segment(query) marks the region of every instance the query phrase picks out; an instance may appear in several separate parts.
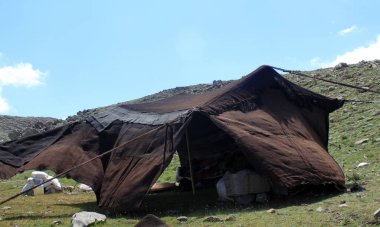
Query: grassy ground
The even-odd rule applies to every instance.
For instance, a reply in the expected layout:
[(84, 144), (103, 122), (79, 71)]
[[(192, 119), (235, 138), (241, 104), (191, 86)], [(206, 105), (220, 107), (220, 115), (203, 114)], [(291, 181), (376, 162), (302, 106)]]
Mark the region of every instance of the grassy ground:
[[(375, 221), (373, 214), (380, 206), (380, 103), (346, 103), (343, 108), (335, 112), (331, 116), (329, 151), (342, 167), (346, 175), (347, 183), (359, 182), (366, 190), (362, 192), (347, 193), (335, 195), (307, 196), (273, 200), (266, 204), (255, 204), (245, 207), (217, 202), (215, 190), (198, 191), (194, 197), (191, 193), (163, 193), (149, 195), (145, 200), (140, 211), (118, 216), (108, 217), (107, 222), (98, 226), (133, 226), (143, 216), (148, 213), (154, 214), (173, 226), (336, 226), (345, 225), (352, 226), (375, 225), (380, 223)], [(96, 207), (95, 197), (93, 193), (89, 193), (77, 191), (73, 194), (63, 194), (39, 195), (32, 197), (22, 196), (0, 207), (0, 226), (50, 226), (55, 220), (60, 220), (64, 226), (70, 225), (72, 214), (84, 210), (105, 213)], [(318, 73), (322, 77), (376, 89), (380, 89), (380, 69), (365, 66), (359, 67), (354, 65), (339, 71), (326, 70), (311, 72)], [(293, 75), (290, 79), (316, 92), (333, 97), (342, 96), (346, 99), (375, 100), (380, 101), (379, 96), (368, 92), (359, 92), (337, 86), (300, 78)], [(25, 173), (9, 180), (0, 182), (0, 198), (3, 199), (19, 192), (29, 174)], [(174, 181), (175, 166), (179, 164), (176, 156), (174, 162), (161, 177), (159, 181)], [(236, 215), (236, 221), (229, 221), (213, 223), (203, 221), (207, 216), (214, 216), (224, 219), (230, 214)], [(185, 223), (180, 223), (175, 219), (183, 214), (190, 219)], [(66, 185), (75, 185), (74, 181), (64, 179), (60, 182)], [(360, 168), (356, 166), (361, 162), (368, 162), (368, 166)], [(368, 139), (366, 143), (358, 144), (354, 143), (362, 139)], [(265, 212), (272, 207), (277, 211), (273, 213)], [(346, 203), (347, 207), (339, 207), (341, 203)]]

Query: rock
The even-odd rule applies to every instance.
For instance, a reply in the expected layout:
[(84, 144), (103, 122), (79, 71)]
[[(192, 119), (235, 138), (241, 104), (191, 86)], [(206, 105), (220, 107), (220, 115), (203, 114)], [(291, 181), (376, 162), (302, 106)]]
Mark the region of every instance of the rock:
[(232, 214), (230, 214), (226, 217), (225, 221), (236, 221), (237, 218), (236, 215)]
[(188, 217), (186, 216), (179, 216), (181, 217), (177, 217), (177, 221), (182, 222), (187, 222), (188, 221)]
[(88, 192), (93, 191), (91, 187), (85, 184), (82, 184), (82, 183), (78, 185), (78, 188), (79, 190)]
[(159, 227), (169, 227), (169, 225), (162, 220), (156, 216), (152, 214), (148, 214), (142, 218), (135, 226), (136, 227), (152, 227), (150, 226)]
[(362, 193), (357, 193), (356, 196), (356, 198), (362, 198)]
[(202, 221), (207, 222), (223, 222), (223, 220), (221, 218), (213, 216), (208, 216), (210, 217), (207, 217)]
[(59, 225), (63, 223), (59, 220), (56, 220), (52, 222), (52, 225)]
[(269, 201), (267, 193), (260, 193), (256, 195), (256, 202), (261, 203), (267, 203)]
[(0, 209), (5, 210), (11, 209), (11, 206), (5, 206)]
[(348, 207), (348, 206), (345, 202), (344, 204), (340, 204), (339, 207)]
[(348, 64), (346, 63), (342, 63), (344, 62), (337, 64), (334, 68), (334, 70), (338, 70), (348, 67)]
[(365, 188), (361, 186), (361, 185), (356, 182), (354, 183), (351, 185), (350, 185), (347, 187), (349, 192), (361, 192), (365, 190)]
[(87, 226), (93, 223), (99, 222), (103, 222), (106, 220), (106, 216), (105, 215), (94, 212), (93, 212), (82, 211), (77, 213), (72, 216), (72, 226), (75, 227), (80, 227)]
[(374, 215), (375, 219), (380, 219), (380, 208), (374, 212)]
[(372, 68), (377, 68), (379, 66), (377, 64), (371, 63), (370, 66)]
[(362, 143), (366, 143), (370, 140), (367, 138), (363, 139), (362, 139), (355, 142), (355, 145), (364, 144)]
[(333, 86), (329, 86), (328, 89), (328, 91), (334, 91), (335, 89), (335, 87)]
[(367, 63), (368, 62), (363, 60), (358, 63), (356, 64), (360, 66), (365, 66)]
[(223, 81), (221, 80), (214, 80), (212, 84), (214, 87), (218, 87), (218, 88), (222, 86), (223, 86)]
[(318, 212), (324, 212), (326, 210), (324, 208), (320, 207), (319, 207), (315, 210)]
[(270, 213), (275, 213), (277, 211), (273, 208), (270, 209), (265, 212)]
[(366, 162), (362, 162), (357, 165), (358, 168), (367, 166), (370, 164)]

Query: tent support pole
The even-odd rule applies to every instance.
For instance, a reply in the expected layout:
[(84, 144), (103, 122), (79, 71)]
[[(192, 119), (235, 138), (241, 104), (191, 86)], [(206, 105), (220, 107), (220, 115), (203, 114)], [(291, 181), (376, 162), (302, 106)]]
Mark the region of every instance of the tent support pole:
[(192, 191), (194, 196), (195, 194), (195, 188), (193, 172), (192, 165), (192, 161), (190, 160), (192, 160), (190, 151), (189, 138), (188, 131), (186, 128), (186, 142), (187, 146), (188, 160), (190, 175), (191, 179)]

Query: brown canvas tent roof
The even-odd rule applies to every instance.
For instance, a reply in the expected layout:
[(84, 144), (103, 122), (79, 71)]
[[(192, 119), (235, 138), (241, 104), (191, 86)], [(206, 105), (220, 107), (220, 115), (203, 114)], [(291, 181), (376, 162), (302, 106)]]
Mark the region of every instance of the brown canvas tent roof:
[(344, 102), (325, 97), (298, 86), (285, 79), (269, 66), (263, 66), (248, 75), (219, 89), (201, 95), (179, 95), (151, 103), (122, 105), (90, 117), (86, 122), (77, 122), (50, 131), (0, 145), (0, 178), (8, 178), (20, 171), (28, 169), (50, 169), (58, 173), (91, 159), (112, 149), (112, 153), (106, 155), (68, 173), (67, 176), (90, 186), (94, 189), (99, 207), (107, 207), (129, 209), (139, 207), (143, 198), (170, 162), (174, 153), (178, 151), (182, 167), (188, 167), (185, 133), (189, 134), (191, 156), (194, 168), (203, 166), (214, 167), (220, 171), (225, 171), (231, 160), (238, 160), (238, 156), (244, 157), (249, 167), (268, 179), (274, 192), (281, 194), (297, 193), (302, 190), (326, 187), (344, 190), (344, 174), (339, 166), (327, 151), (329, 126), (328, 119), (329, 113), (341, 107)]

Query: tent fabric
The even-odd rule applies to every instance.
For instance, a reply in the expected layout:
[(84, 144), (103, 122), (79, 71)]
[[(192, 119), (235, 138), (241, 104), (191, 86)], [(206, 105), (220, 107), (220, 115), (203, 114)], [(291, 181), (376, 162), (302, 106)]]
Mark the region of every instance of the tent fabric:
[(67, 176), (90, 186), (94, 189), (99, 207), (121, 209), (131, 209), (138, 208), (151, 187), (169, 164), (176, 150), (179, 154), (181, 166), (185, 171), (189, 169), (188, 151), (185, 135), (188, 135), (195, 179), (200, 180), (220, 176), (227, 170), (243, 168), (247, 166), (270, 181), (273, 193), (289, 194), (321, 187), (327, 187), (342, 191), (345, 185), (343, 172), (337, 163), (328, 153), (328, 119), (329, 113), (343, 106), (343, 101), (322, 96), (291, 83), (269, 66), (263, 66), (239, 80), (216, 90), (198, 95), (183, 94), (149, 103), (121, 105), (89, 117), (87, 121), (70, 124), (57, 129), (0, 145), (0, 178), (8, 178), (20, 171), (31, 169), (50, 169), (59, 173), (113, 149), (111, 153), (106, 155), (68, 173)]
[(189, 110), (181, 111), (175, 111), (163, 114), (153, 113), (152, 112), (146, 113), (139, 112), (126, 109), (124, 108), (116, 107), (111, 109), (94, 115), (89, 117), (86, 122), (88, 122), (99, 131), (101, 131), (109, 126), (113, 121), (118, 120), (131, 123), (153, 125), (160, 125), (175, 121), (181, 120), (181, 116), (182, 117), (189, 113)]

